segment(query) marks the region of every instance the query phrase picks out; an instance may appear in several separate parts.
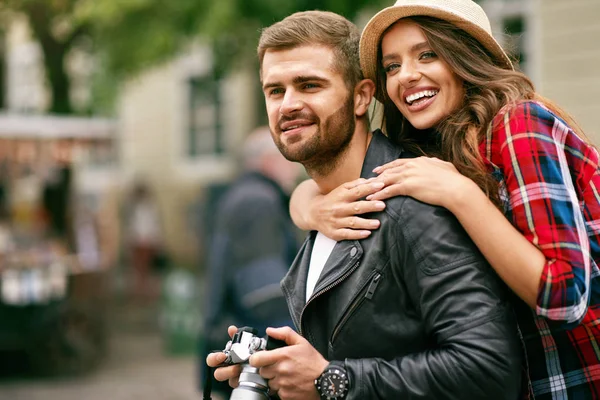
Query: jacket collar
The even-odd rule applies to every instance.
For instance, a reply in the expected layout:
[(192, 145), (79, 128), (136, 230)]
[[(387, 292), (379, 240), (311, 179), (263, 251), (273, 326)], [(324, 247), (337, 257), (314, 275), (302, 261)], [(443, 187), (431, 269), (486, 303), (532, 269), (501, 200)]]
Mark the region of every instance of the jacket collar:
[[(302, 328), (301, 323), (302, 313), (306, 305), (306, 288), (308, 271), (317, 231), (311, 231), (308, 236), (298, 254), (288, 273), (281, 282), (281, 286), (288, 303), (291, 315), (297, 328), (301, 332)], [(310, 300), (340, 283), (357, 268), (364, 251), (359, 240), (347, 241), (339, 241), (335, 246), (324, 267)], [(371, 171), (376, 167), (403, 156), (403, 150), (392, 144), (389, 140), (379, 129), (374, 132), (365, 157), (361, 171), (361, 177), (368, 178), (377, 175)]]
[(361, 178), (370, 178), (378, 175), (372, 171), (376, 167), (382, 165), (398, 158), (404, 158), (406, 152), (400, 147), (395, 145), (384, 135), (382, 131), (378, 129), (373, 132), (371, 141), (367, 150), (361, 171)]
[(301, 318), (305, 307), (313, 299), (340, 283), (358, 266), (363, 253), (363, 248), (358, 240), (349, 240), (337, 242), (323, 269), (308, 303), (306, 301), (306, 289), (309, 266), (317, 232), (311, 231), (287, 274), (281, 282), (281, 287), (288, 304), (291, 316), (299, 332), (302, 333)]

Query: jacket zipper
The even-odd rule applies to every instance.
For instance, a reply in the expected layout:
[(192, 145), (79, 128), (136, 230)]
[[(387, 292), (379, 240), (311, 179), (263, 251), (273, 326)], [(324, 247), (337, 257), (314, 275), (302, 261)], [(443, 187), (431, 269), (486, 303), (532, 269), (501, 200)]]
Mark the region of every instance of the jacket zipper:
[(368, 287), (364, 295), (362, 295), (356, 300), (354, 302), (346, 312), (341, 320), (337, 325), (334, 330), (331, 339), (332, 344), (339, 333), (339, 332), (346, 322), (357, 308), (366, 300), (370, 300), (373, 296), (381, 278), (381, 273), (376, 272), (370, 280)]
[(353, 272), (360, 266), (360, 260), (354, 266), (347, 271), (340, 277), (330, 284), (316, 293), (313, 294), (309, 300), (304, 306), (300, 314), (299, 331), (300, 335), (305, 336), (303, 332), (302, 325), (302, 317), (304, 312), (310, 303), (316, 298), (322, 294), (328, 291), (337, 285), (344, 280)]

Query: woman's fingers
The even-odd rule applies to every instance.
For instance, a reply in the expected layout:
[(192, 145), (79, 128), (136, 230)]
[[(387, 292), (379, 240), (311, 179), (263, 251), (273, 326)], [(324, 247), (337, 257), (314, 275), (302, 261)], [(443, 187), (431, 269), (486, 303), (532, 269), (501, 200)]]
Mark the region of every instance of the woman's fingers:
[(367, 219), (354, 216), (344, 218), (340, 219), (339, 223), (340, 227), (344, 228), (348, 228), (358, 230), (369, 230), (378, 228), (380, 224), (379, 220), (375, 219)]
[(391, 168), (402, 166), (408, 163), (413, 162), (419, 158), (406, 158), (404, 159), (397, 159), (390, 162), (377, 167), (373, 169), (373, 172), (380, 174), (385, 171), (390, 169)]
[(371, 234), (370, 230), (377, 229), (380, 224), (379, 220), (373, 219), (366, 219), (355, 216), (348, 216), (350, 217), (341, 218), (336, 221), (337, 228), (335, 228), (325, 233), (325, 235), (336, 241), (347, 240), (356, 240), (363, 239)]
[(369, 195), (376, 192), (384, 187), (383, 183), (377, 180), (372, 179), (370, 180), (366, 180), (362, 183), (351, 187), (343, 187), (345, 189), (341, 195), (341, 200), (347, 202), (352, 202), (364, 198)]
[(371, 230), (358, 230), (346, 228), (342, 228), (334, 231), (330, 234), (325, 235), (336, 241), (349, 240), (360, 240), (365, 238), (371, 235)]
[(380, 201), (401, 195), (410, 195), (406, 182), (397, 183), (391, 184), (384, 189), (374, 194), (367, 197), (368, 200), (373, 201)]
[(368, 180), (364, 178), (358, 178), (358, 179), (348, 182), (344, 183), (343, 186), (343, 187), (347, 189), (351, 189), (357, 186), (358, 186), (363, 184)]
[(385, 203), (381, 201), (370, 201), (363, 200), (359, 201), (356, 201), (348, 204), (340, 205), (332, 210), (332, 215), (337, 218), (342, 218), (350, 216), (382, 211), (385, 207)]

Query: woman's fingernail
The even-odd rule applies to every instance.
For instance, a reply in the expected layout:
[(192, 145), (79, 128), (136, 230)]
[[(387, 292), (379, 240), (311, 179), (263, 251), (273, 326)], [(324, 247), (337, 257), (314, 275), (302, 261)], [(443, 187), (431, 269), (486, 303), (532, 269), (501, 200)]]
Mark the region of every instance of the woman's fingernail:
[(369, 222), (369, 226), (375, 228), (379, 226), (380, 224), (381, 223), (377, 220), (376, 220)]
[(374, 205), (376, 209), (384, 209), (385, 207), (385, 203), (381, 201), (377, 201)]
[(373, 182), (375, 183), (371, 183), (371, 187), (375, 189), (380, 189), (384, 187), (384, 183), (382, 182)]
[(368, 195), (366, 198), (366, 200), (372, 200), (374, 196), (375, 195)]
[(364, 238), (364, 237), (368, 237), (371, 233), (371, 231), (360, 231), (360, 236)]

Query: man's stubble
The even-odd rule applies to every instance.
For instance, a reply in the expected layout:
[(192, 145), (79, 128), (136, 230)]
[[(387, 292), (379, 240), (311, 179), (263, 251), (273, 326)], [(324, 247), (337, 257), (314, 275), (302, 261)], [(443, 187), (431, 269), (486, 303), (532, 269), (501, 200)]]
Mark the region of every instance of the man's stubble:
[[(305, 168), (309, 176), (314, 178), (327, 176), (339, 165), (344, 158), (354, 133), (356, 125), (354, 110), (354, 100), (351, 93), (345, 100), (343, 105), (330, 115), (323, 123), (314, 115), (310, 116), (318, 127), (317, 131), (309, 138), (304, 140), (300, 148), (293, 150), (282, 143), (278, 136), (273, 135), (276, 144), (284, 157), (290, 161), (301, 163)], [(287, 118), (292, 121), (299, 116), (293, 115)], [(306, 114), (301, 115), (306, 118)]]

